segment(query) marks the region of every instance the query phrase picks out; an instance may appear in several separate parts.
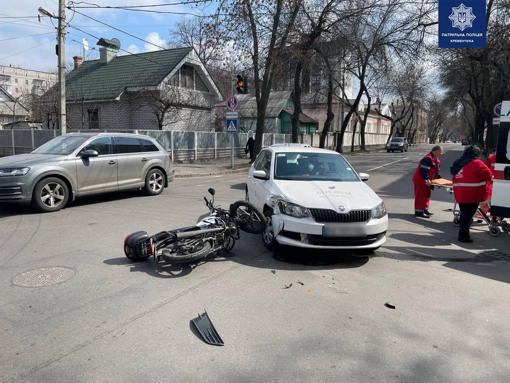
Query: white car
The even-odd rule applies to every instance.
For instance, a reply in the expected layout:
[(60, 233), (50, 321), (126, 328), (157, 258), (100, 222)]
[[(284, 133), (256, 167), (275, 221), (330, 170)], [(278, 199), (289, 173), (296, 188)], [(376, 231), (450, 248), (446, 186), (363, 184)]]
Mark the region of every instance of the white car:
[(363, 254), (370, 254), (386, 241), (385, 235), (388, 227), (388, 217), (384, 202), (364, 181), (368, 180), (368, 174), (361, 173), (358, 175), (344, 157), (337, 152), (298, 144), (281, 144), (271, 146), (262, 150), (250, 168), (246, 183), (246, 198), (265, 214), (267, 226), (262, 236), (264, 244), (269, 250), (275, 251), (281, 245), (318, 249), (351, 249), (358, 250)]

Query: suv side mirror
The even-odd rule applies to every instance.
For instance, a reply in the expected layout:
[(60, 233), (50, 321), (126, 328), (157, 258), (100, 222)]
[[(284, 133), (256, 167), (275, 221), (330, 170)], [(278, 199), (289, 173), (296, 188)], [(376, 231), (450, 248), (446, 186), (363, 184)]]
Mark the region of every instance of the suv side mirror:
[(97, 157), (99, 155), (97, 151), (95, 150), (88, 149), (81, 153), (81, 156), (84, 157)]

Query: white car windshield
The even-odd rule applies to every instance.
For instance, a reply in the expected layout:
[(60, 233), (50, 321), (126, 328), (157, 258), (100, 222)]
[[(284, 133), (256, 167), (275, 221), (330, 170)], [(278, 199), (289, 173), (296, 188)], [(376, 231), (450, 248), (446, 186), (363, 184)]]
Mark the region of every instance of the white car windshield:
[(361, 181), (356, 173), (347, 162), (339, 155), (325, 153), (295, 152), (288, 152), (286, 153), (276, 153), (275, 159), (276, 159), (274, 175), (274, 179), (287, 180), (297, 180), (301, 181), (305, 180), (322, 181)]
[(85, 136), (58, 136), (39, 147), (30, 153), (37, 154), (67, 155), (75, 151), (77, 148), (91, 137)]

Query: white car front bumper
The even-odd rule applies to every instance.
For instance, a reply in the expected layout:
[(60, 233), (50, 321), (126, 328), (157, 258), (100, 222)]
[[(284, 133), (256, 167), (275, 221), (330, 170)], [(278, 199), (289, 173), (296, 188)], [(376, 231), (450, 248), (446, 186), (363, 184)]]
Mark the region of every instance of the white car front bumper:
[[(272, 215), (274, 235), (279, 244), (305, 248), (328, 249), (374, 249), (379, 247), (386, 242), (385, 234), (388, 228), (388, 215), (378, 219), (371, 219), (367, 222), (361, 223), (352, 223), (330, 224), (320, 223), (311, 218), (296, 218), (282, 214)], [(338, 231), (341, 236), (324, 236), (324, 226), (326, 225)]]

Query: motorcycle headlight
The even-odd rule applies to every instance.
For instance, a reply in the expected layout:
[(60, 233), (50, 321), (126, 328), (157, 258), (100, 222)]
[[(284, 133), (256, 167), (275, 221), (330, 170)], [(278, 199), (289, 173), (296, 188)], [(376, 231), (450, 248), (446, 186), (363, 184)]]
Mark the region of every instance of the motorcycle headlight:
[(26, 167), (22, 168), (8, 168), (0, 169), (0, 177), (7, 176), (23, 176), (27, 174), (29, 172), (30, 168), (29, 167)]
[(280, 211), (284, 214), (298, 218), (302, 218), (311, 216), (310, 215), (308, 209), (299, 205), (284, 201), (280, 201), (279, 203)]
[(378, 219), (383, 217), (388, 214), (384, 203), (383, 201), (381, 204), (372, 209), (372, 218)]

